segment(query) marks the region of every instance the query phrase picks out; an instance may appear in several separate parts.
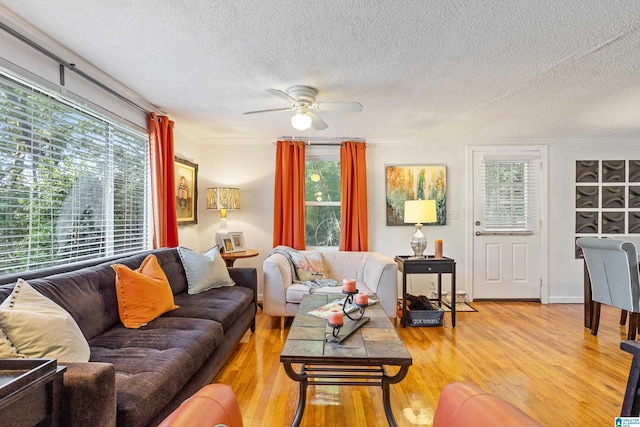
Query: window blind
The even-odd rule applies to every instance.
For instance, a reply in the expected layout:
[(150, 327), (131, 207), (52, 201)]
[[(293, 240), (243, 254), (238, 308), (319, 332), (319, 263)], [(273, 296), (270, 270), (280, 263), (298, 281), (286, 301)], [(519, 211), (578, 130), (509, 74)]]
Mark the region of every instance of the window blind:
[(54, 93), (26, 82), (0, 70), (0, 274), (31, 270), (88, 259), (111, 256), (150, 248), (148, 136), (83, 107)]
[(532, 232), (538, 229), (539, 211), (539, 173), (540, 163), (538, 159), (520, 159), (484, 158), (482, 162), (483, 185), (482, 224), (485, 230), (503, 232), (517, 231)]

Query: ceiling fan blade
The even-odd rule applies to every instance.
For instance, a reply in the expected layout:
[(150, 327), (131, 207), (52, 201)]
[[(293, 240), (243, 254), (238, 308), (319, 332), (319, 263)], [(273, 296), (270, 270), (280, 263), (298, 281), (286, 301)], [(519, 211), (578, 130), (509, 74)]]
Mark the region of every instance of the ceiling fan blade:
[(319, 130), (323, 130), (329, 127), (328, 126), (317, 114), (316, 114), (312, 111), (307, 111), (307, 114), (311, 117), (312, 121), (312, 125), (314, 129)]
[(243, 113), (244, 114), (253, 114), (270, 112), (281, 111), (289, 111), (295, 109), (292, 107), (284, 107), (286, 108), (269, 109), (263, 110), (251, 111)]
[(325, 111), (348, 112), (358, 112), (362, 111), (363, 107), (359, 102), (324, 102), (315, 104), (318, 111)]
[(267, 89), (267, 91), (276, 96), (282, 98), (282, 99), (295, 105), (299, 102), (294, 98), (284, 92), (280, 90), (274, 89)]

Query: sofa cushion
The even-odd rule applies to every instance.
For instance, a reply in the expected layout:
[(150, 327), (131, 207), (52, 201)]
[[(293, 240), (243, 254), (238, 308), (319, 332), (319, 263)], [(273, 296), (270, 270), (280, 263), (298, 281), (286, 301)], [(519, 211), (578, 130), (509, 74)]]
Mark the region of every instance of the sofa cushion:
[(177, 250), (183, 264), (188, 284), (188, 294), (196, 294), (214, 288), (225, 286), (231, 286), (236, 285), (230, 277), (225, 263), (220, 255), (217, 245), (203, 254), (183, 247), (178, 247)]
[(90, 361), (114, 363), (116, 374), (118, 425), (147, 425), (150, 421), (182, 388), (207, 360), (211, 354), (223, 341), (223, 328), (219, 323), (212, 320), (171, 317), (161, 317), (138, 329), (129, 329), (120, 324), (89, 341), (92, 352)]
[(290, 251), (291, 257), (299, 280), (302, 281), (314, 281), (313, 280), (326, 278), (325, 273), (325, 269), (322, 257), (319, 251)]
[(114, 264), (110, 266), (116, 271), (116, 279), (115, 284), (118, 303), (118, 309), (121, 321), (127, 328), (138, 328), (168, 311), (178, 308), (175, 304), (171, 288), (167, 278), (154, 255), (150, 254), (145, 259), (137, 270), (133, 270), (123, 264)]
[[(309, 294), (309, 287), (302, 284), (293, 284), (286, 289), (286, 301), (289, 303), (300, 303), (304, 295)], [(346, 295), (342, 293), (342, 286), (328, 286), (326, 287), (318, 288), (313, 291), (314, 294), (324, 294), (335, 295), (338, 297), (342, 297)], [(362, 282), (357, 282), (356, 286), (359, 293), (375, 294)]]
[(229, 330), (240, 316), (253, 304), (254, 299), (254, 295), (251, 289), (240, 286), (216, 288), (195, 295), (191, 295), (184, 293), (175, 296), (175, 301), (181, 307), (177, 309), (164, 314), (163, 317), (185, 317), (207, 319), (214, 320), (221, 323), (225, 331)]
[(0, 342), (0, 346), (6, 347), (0, 350), (1, 354), (14, 353), (12, 357), (49, 358), (54, 358), (62, 362), (88, 362), (90, 353), (89, 346), (81, 331), (71, 315), (58, 305), (35, 290), (26, 282), (20, 279), (15, 286), (12, 293), (0, 306), (0, 326), (5, 336)]

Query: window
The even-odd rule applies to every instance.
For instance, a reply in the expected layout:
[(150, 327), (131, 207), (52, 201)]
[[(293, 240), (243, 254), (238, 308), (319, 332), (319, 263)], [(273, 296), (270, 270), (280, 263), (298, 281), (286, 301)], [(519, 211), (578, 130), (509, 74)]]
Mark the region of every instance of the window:
[(483, 159), (483, 224), (485, 230), (511, 232), (522, 232), (529, 233), (537, 230), (538, 212), (538, 180), (539, 162), (528, 159), (489, 159)]
[(306, 160), (305, 165), (305, 212), (306, 234), (306, 246), (339, 246), (340, 240), (340, 222), (341, 214), (340, 191), (340, 162), (336, 160)]
[(0, 71), (0, 275), (148, 249), (150, 245), (148, 136), (80, 106), (46, 89), (40, 88)]

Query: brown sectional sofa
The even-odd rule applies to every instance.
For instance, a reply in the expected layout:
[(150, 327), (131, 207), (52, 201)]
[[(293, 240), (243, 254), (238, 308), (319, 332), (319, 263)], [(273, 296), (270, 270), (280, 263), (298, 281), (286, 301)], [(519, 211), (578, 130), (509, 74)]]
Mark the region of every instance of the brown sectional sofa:
[[(255, 268), (229, 268), (229, 273), (237, 285), (213, 289), (193, 295), (187, 293), (187, 282), (183, 265), (176, 248), (165, 248), (91, 265), (84, 264), (81, 268), (65, 266), (43, 272), (20, 275), (35, 289), (68, 311), (76, 321), (89, 344), (91, 355), (89, 363), (66, 363), (67, 369), (64, 378), (64, 411), (61, 423), (66, 426), (108, 426), (137, 427), (157, 425), (186, 399), (213, 380), (232, 350), (250, 327), (254, 331), (257, 305), (257, 274)], [(155, 254), (171, 286), (178, 309), (168, 312), (139, 329), (127, 329), (120, 322), (115, 287), (115, 272), (109, 265), (117, 263), (136, 269), (150, 252)], [(4, 276), (0, 281), (0, 298), (0, 302), (11, 294), (16, 277)]]

